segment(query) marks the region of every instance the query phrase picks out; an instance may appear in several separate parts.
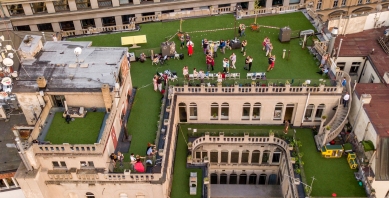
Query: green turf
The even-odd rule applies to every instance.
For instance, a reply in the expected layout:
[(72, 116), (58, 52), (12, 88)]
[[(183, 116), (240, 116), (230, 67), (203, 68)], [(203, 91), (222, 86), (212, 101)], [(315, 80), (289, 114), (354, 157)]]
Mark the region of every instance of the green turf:
[(56, 112), (54, 118), (49, 129), (48, 133), (45, 138), (45, 141), (49, 141), (53, 144), (60, 144), (64, 143), (75, 144), (92, 144), (97, 142), (97, 138), (99, 134), (105, 114), (104, 112), (88, 112), (84, 118), (76, 118), (68, 124), (63, 117), (63, 112)]
[[(202, 183), (203, 185), (202, 170), (200, 169), (186, 169), (187, 155), (187, 145), (186, 143), (188, 139), (187, 133), (183, 131), (178, 131), (178, 138), (176, 150), (176, 155), (174, 163), (173, 183), (172, 187), (171, 198), (194, 197), (200, 198), (202, 193)], [(198, 176), (197, 185), (197, 196), (189, 195), (189, 180), (190, 172), (197, 172), (197, 178)]]
[(316, 146), (313, 139), (313, 133), (309, 130), (297, 130), (296, 136), (301, 140), (302, 144), (300, 151), (304, 153), (303, 160), (305, 162), (304, 167), (305, 175), (308, 183), (310, 184), (313, 176), (316, 180), (314, 181), (311, 196), (316, 197), (331, 197), (332, 193), (336, 193), (338, 197), (365, 197), (364, 188), (358, 185), (358, 182), (355, 178), (353, 173), (357, 170), (351, 170), (347, 162), (347, 158), (345, 155), (341, 158), (331, 159), (323, 158), (320, 152), (317, 151)]

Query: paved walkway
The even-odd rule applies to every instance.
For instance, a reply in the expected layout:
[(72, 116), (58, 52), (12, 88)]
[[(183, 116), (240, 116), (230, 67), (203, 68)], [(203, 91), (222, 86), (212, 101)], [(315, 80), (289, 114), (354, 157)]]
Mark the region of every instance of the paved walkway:
[(279, 185), (232, 185), (216, 184), (212, 184), (210, 185), (211, 191), (211, 197), (214, 198), (256, 198), (277, 197), (282, 197), (281, 186)]

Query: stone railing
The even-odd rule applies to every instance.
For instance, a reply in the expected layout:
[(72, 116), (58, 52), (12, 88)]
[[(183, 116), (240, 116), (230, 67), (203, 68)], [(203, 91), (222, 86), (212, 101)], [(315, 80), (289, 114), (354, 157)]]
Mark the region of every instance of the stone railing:
[(80, 35), (96, 34), (101, 33), (107, 32), (118, 31), (135, 30), (136, 28), (135, 24), (126, 24), (124, 25), (110, 26), (91, 28), (83, 29), (79, 30), (61, 31), (60, 33), (61, 37), (66, 37)]
[[(333, 128), (332, 129), (331, 124), (336, 121), (335, 120), (337, 116), (335, 115), (332, 119), (326, 126), (327, 128), (327, 126), (331, 127), (331, 130), (327, 137), (326, 142), (327, 143), (329, 142), (339, 135), (339, 134), (342, 130), (348, 119), (347, 119), (351, 109), (352, 99), (352, 94), (350, 94), (350, 97), (348, 103), (349, 104), (347, 107), (347, 112), (345, 116), (340, 125), (337, 126), (339, 127)], [(345, 89), (350, 93), (351, 93), (351, 85), (350, 80), (351, 82), (351, 78), (346, 72), (340, 71), (338, 72), (336, 72), (336, 78), (340, 85), (343, 78), (344, 77), (345, 77), (347, 82), (346, 85)], [(337, 108), (336, 114), (338, 113), (342, 113), (341, 112), (337, 110), (341, 108)]]
[(51, 153), (81, 153), (101, 153), (103, 149), (103, 146), (97, 143), (93, 144), (77, 144), (73, 145), (66, 143), (62, 143), (64, 144), (55, 144), (43, 145), (33, 144), (33, 147), (34, 153), (38, 154)]
[(333, 87), (327, 87), (321, 84), (319, 87), (299, 86), (295, 86), (285, 85), (285, 87), (278, 87), (272, 86), (262, 87), (254, 85), (251, 85), (251, 87), (241, 87), (238, 85), (234, 85), (234, 87), (223, 87), (220, 83), (215, 87), (207, 87), (203, 84), (199, 87), (189, 87), (187, 84), (182, 87), (178, 86), (174, 86), (173, 90), (175, 94), (178, 93), (208, 93), (212, 94), (217, 93), (224, 93), (228, 94), (237, 93), (242, 94), (265, 93), (273, 93), (282, 94), (299, 93), (303, 94), (308, 93), (314, 93), (327, 94), (342, 93), (342, 89), (341, 85)]
[(320, 55), (321, 56), (323, 56), (326, 52), (327, 54), (327, 51), (328, 41), (318, 42), (320, 41), (315, 41), (314, 43), (314, 47), (316, 50)]
[[(233, 144), (274, 144), (284, 149), (286, 155), (287, 163), (287, 168), (288, 174), (290, 177), (294, 177), (294, 172), (292, 164), (290, 158), (291, 158), (289, 148), (289, 144), (283, 140), (279, 138), (274, 137), (274, 133), (273, 135), (269, 135), (269, 137), (250, 137), (248, 133), (243, 136), (245, 137), (242, 137), (224, 136), (224, 133), (220, 133), (219, 136), (210, 136), (208, 131), (205, 135), (196, 139), (192, 142), (192, 156), (196, 149), (204, 144), (218, 144), (222, 143)], [(297, 187), (293, 184), (289, 184), (291, 185), (294, 197), (298, 197)]]
[(102, 173), (93, 169), (90, 170), (90, 173), (80, 173), (81, 168), (76, 171), (72, 169), (68, 170), (64, 169), (65, 170), (48, 170), (48, 180), (45, 181), (49, 183), (53, 181), (63, 181), (70, 182), (75, 181), (73, 182), (82, 181), (113, 181), (111, 182), (123, 181), (144, 182), (157, 181), (161, 178), (161, 174), (149, 173), (131, 173), (128, 169), (123, 173)]

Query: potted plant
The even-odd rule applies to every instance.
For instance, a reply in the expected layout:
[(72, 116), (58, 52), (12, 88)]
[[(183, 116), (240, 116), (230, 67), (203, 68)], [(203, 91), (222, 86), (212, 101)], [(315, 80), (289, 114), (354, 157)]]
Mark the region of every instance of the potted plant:
[(307, 83), (305, 82), (303, 83), (302, 84), (303, 87), (307, 87)]
[(256, 84), (255, 80), (254, 82), (253, 80), (251, 83), (252, 86), (255, 86)]
[(189, 142), (187, 143), (188, 149), (189, 150), (193, 149), (192, 148), (192, 142)]
[(271, 130), (270, 129), (269, 135), (270, 137), (274, 137), (274, 132)]
[(273, 82), (269, 82), (268, 85), (269, 86), (273, 86)]
[(255, 119), (257, 116), (257, 114), (254, 113), (253, 116)]
[(217, 114), (215, 112), (213, 115), (213, 118), (216, 118), (217, 116)]
[(329, 131), (331, 128), (329, 125), (328, 126), (327, 125), (325, 129)]
[(204, 177), (204, 184), (209, 184), (209, 178), (208, 177)]
[(327, 116), (323, 115), (321, 118), (324, 120), (327, 119)]
[(190, 164), (192, 163), (192, 156), (190, 155), (188, 156), (187, 157), (187, 163)]
[(293, 141), (289, 143), (289, 150), (293, 150), (295, 145), (295, 142)]
[(295, 157), (291, 157), (291, 163), (294, 164), (295, 164), (296, 160), (296, 158)]
[(208, 163), (209, 161), (208, 155), (207, 157), (206, 155), (203, 159), (204, 164), (205, 163)]
[(287, 79), (285, 82), (285, 85), (290, 85), (290, 83)]

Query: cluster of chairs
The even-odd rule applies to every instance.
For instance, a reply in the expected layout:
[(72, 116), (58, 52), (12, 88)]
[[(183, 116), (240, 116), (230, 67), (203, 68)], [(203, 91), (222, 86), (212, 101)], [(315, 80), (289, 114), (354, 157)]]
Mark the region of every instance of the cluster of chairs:
[[(228, 80), (236, 80), (240, 79), (240, 73), (228, 73), (230, 74), (225, 74), (225, 79)], [(205, 79), (210, 80), (216, 79), (218, 78), (218, 74), (216, 73), (206, 73), (205, 75)], [(199, 76), (195, 76), (194, 74), (189, 74), (189, 80), (193, 81), (194, 80), (199, 80)]]
[(264, 72), (258, 72), (254, 73), (247, 73), (247, 79), (257, 80), (259, 79), (266, 80), (266, 73)]
[(167, 63), (168, 57), (166, 54), (165, 56), (159, 55), (155, 55), (155, 56), (152, 60), (152, 65), (155, 65), (153, 64), (158, 65), (158, 64), (161, 65), (165, 65), (163, 64)]

